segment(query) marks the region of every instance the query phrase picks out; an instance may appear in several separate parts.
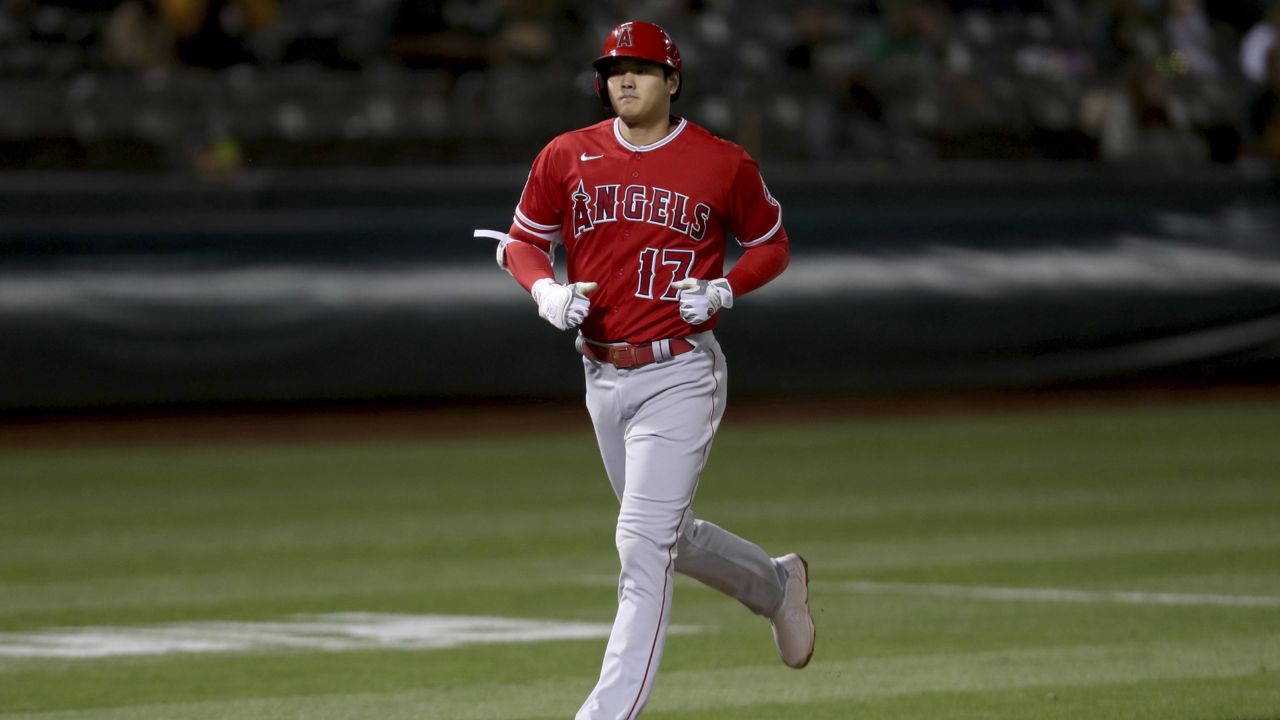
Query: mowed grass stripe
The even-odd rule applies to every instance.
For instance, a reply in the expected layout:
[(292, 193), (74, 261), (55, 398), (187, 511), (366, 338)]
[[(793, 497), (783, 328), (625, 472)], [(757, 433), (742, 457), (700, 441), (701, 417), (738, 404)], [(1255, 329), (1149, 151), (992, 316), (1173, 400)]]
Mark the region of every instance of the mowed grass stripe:
[[(270, 598), (279, 601), (329, 597), (335, 584), (347, 587), (346, 596), (431, 593), (445, 583), (454, 590), (487, 593), (509, 590), (516, 575), (525, 590), (562, 588), (569, 585), (616, 586), (616, 560), (585, 545), (579, 552), (515, 558), (508, 561), (481, 563), (433, 557), (426, 553), (396, 558), (379, 557), (331, 558), (319, 566), (303, 563), (279, 567), (267, 562), (216, 571), (183, 567), (167, 574), (141, 574), (103, 579), (52, 577), (44, 581), (8, 582), (0, 596), (0, 628), (6, 627), (3, 616), (35, 611), (155, 608)], [(1200, 527), (1202, 544), (1113, 542), (1110, 553), (1105, 547), (1109, 534), (1094, 533), (1089, 547), (1036, 553), (1037, 543), (1019, 549), (1017, 535), (975, 546), (961, 537), (939, 545), (916, 543), (919, 550), (907, 559), (884, 545), (817, 543), (805, 548), (823, 582), (877, 578), (971, 581), (989, 582), (1000, 578), (1021, 583), (1070, 573), (1087, 578), (1084, 588), (1199, 593), (1214, 591), (1260, 592), (1280, 587), (1280, 545), (1269, 543), (1242, 545), (1215, 541), (1213, 534)], [(1212, 568), (1200, 573), (1180, 575), (1192, 567)], [(580, 574), (566, 575), (566, 564)]]
[[(118, 561), (128, 560), (130, 569), (140, 575), (172, 567), (176, 559), (192, 570), (242, 569), (260, 560), (285, 559), (290, 552), (302, 555), (324, 551), (340, 563), (345, 555), (396, 557), (418, 555), (481, 524), (488, 527), (487, 541), (503, 543), (507, 553), (536, 553), (540, 547), (521, 542), (533, 534), (546, 544), (610, 531), (610, 517), (598, 507), (576, 511), (500, 512), (453, 514), (424, 524), (421, 509), (370, 517), (294, 518), (279, 526), (263, 520), (191, 527), (177, 522), (166, 528), (161, 517), (150, 524), (113, 531), (97, 530), (30, 533), (6, 541), (5, 579), (17, 581), (72, 576), (84, 579), (118, 572)], [(998, 514), (963, 520), (955, 512), (926, 530), (917, 530), (912, 519), (896, 524), (891, 517), (870, 522), (856, 515), (829, 523), (869, 535), (874, 552), (850, 553), (837, 566), (845, 570), (885, 568), (926, 560), (930, 563), (1083, 557), (1151, 549), (1178, 550), (1280, 547), (1280, 510), (1263, 497), (1226, 510), (1210, 506), (1214, 490), (1207, 490), (1205, 505), (1153, 518), (1151, 506), (1132, 515), (1112, 505), (1104, 522), (1097, 514), (1041, 511), (1030, 517), (1052, 516), (1033, 533), (1018, 531), (992, 532), (1010, 524)], [(717, 518), (754, 525), (762, 519), (730, 508), (718, 508)], [(778, 510), (785, 518), (805, 517), (806, 513), (793, 503)], [(912, 532), (904, 538), (888, 536), (889, 531), (906, 528)], [(932, 510), (921, 508), (912, 518), (937, 517)], [(476, 547), (462, 548), (468, 561), (476, 560)], [(810, 520), (808, 525), (821, 531), (823, 523)]]
[[(1001, 690), (955, 691), (804, 703), (799, 710), (808, 720), (900, 720), (907, 718), (982, 720), (1036, 718), (1042, 720), (1096, 720), (1101, 719), (1148, 720), (1273, 720), (1277, 701), (1274, 679), (1261, 672), (1255, 675), (1226, 678), (1161, 680), (1074, 687), (1032, 687)], [(697, 710), (654, 713), (654, 720), (744, 720), (744, 709), (732, 707), (723, 709), (702, 708)], [(780, 701), (770, 704), (754, 704), (750, 709), (750, 720), (792, 720), (799, 716), (795, 704)]]
[[(257, 558), (326, 552), (340, 560), (356, 548), (362, 556), (418, 553), (464, 534), (481, 524), (491, 527), (485, 537), (489, 543), (506, 543), (507, 552), (536, 551), (522, 541), (534, 533), (551, 543), (562, 537), (577, 537), (585, 527), (611, 529), (611, 522), (596, 509), (571, 511), (547, 509), (533, 513), (469, 512), (432, 519), (425, 527), (421, 507), (397, 512), (361, 513), (351, 512), (331, 517), (310, 515), (289, 518), (286, 524), (274, 525), (270, 519), (205, 520), (199, 525), (156, 516), (145, 524), (116, 530), (82, 529), (78, 531), (31, 532), (7, 544), (15, 559), (8, 569), (60, 573), (64, 565), (75, 564), (76, 575), (82, 577), (111, 570), (113, 560), (130, 559), (132, 568), (142, 571), (171, 566), (175, 559), (213, 569), (229, 566), (241, 567)], [(90, 564), (79, 560), (90, 553), (95, 561)], [(494, 523), (495, 516), (503, 519), (501, 524)]]
[(1193, 593), (1171, 593), (1136, 591), (1093, 591), (1065, 588), (1005, 587), (860, 581), (821, 584), (822, 589), (862, 594), (907, 595), (915, 596), (1002, 601), (1101, 604), (1193, 606), (1256, 608), (1280, 608), (1280, 596), (1263, 596)]
[(883, 536), (854, 541), (818, 543), (814, 549), (832, 555), (826, 565), (827, 572), (846, 574), (915, 567), (961, 566), (989, 562), (1046, 562), (1156, 552), (1260, 550), (1271, 548), (1280, 550), (1280, 538), (1275, 517), (1265, 516), (1194, 522), (1150, 522), (1103, 526), (1088, 523), (1068, 528), (1045, 528), (1034, 532), (1018, 531), (956, 532), (943, 537)]
[[(740, 709), (749, 716), (748, 708), (786, 703), (790, 717), (802, 717), (805, 705), (935, 693), (997, 691), (1033, 687), (1052, 689), (1114, 686), (1160, 680), (1249, 677), (1280, 665), (1280, 636), (1269, 635), (1187, 643), (1166, 643), (1135, 647), (1127, 644), (1076, 646), (833, 661), (820, 661), (799, 674), (776, 665), (737, 666), (725, 669), (664, 672), (650, 706), (652, 716), (669, 711)], [(259, 698), (71, 711), (0, 714), (10, 720), (112, 720), (162, 718), (170, 720), (218, 720), (230, 718), (321, 720), (346, 718), (482, 720), (488, 718), (523, 720), (565, 716), (574, 709), (583, 691), (583, 679), (574, 677), (528, 684), (485, 684), (408, 692)]]

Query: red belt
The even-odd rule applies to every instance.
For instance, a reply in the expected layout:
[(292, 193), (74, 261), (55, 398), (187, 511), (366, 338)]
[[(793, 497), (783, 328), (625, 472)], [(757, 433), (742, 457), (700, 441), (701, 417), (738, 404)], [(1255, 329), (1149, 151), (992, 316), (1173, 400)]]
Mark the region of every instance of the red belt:
[(608, 363), (620, 368), (632, 368), (666, 360), (694, 349), (696, 345), (682, 338), (678, 338), (641, 345), (610, 345), (597, 343), (583, 339), (582, 348), (585, 355), (601, 363)]

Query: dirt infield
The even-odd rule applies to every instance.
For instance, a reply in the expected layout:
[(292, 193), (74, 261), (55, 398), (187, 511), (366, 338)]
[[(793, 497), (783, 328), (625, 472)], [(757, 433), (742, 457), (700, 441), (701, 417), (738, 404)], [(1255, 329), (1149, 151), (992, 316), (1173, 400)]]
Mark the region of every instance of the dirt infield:
[[(405, 440), (568, 432), (591, 432), (591, 424), (581, 400), (515, 400), (509, 401), (284, 406), (274, 405), (207, 408), (141, 408), (60, 413), (34, 413), (0, 416), (0, 447), (21, 448), (166, 444)], [(855, 417), (903, 417), (971, 413), (1034, 412), (1084, 407), (1227, 402), (1280, 402), (1280, 386), (1255, 387), (1135, 388), (1041, 391), (1017, 391), (975, 394), (875, 397), (732, 399), (724, 421), (730, 424)]]

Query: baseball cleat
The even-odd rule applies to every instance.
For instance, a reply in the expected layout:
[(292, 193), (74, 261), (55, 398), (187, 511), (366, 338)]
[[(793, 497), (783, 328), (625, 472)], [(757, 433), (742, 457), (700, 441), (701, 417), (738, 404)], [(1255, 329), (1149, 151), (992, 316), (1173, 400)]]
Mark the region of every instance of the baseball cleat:
[(798, 669), (805, 667), (811, 659), (815, 644), (815, 627), (808, 603), (808, 565), (802, 556), (793, 553), (778, 558), (774, 561), (782, 568), (786, 576), (783, 601), (771, 619), (773, 634), (780, 658), (787, 666)]

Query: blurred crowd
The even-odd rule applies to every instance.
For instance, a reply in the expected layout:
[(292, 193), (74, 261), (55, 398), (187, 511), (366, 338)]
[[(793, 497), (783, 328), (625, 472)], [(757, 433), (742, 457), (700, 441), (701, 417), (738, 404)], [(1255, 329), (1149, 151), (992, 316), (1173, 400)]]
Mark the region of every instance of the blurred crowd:
[(761, 0), (442, 0), (0, 0), (0, 160), (5, 168), (189, 169), (206, 174), (233, 173), (245, 167), (486, 163), (524, 165), (552, 135), (604, 116), (592, 95), (591, 65), (606, 32), (621, 19), (645, 19), (667, 26), (684, 55), (686, 89), (676, 110), (744, 145), (761, 159), (782, 162), (924, 162), (950, 159), (1071, 160), (1180, 167), (1280, 157), (1280, 0), (830, 0), (778, 3)]

